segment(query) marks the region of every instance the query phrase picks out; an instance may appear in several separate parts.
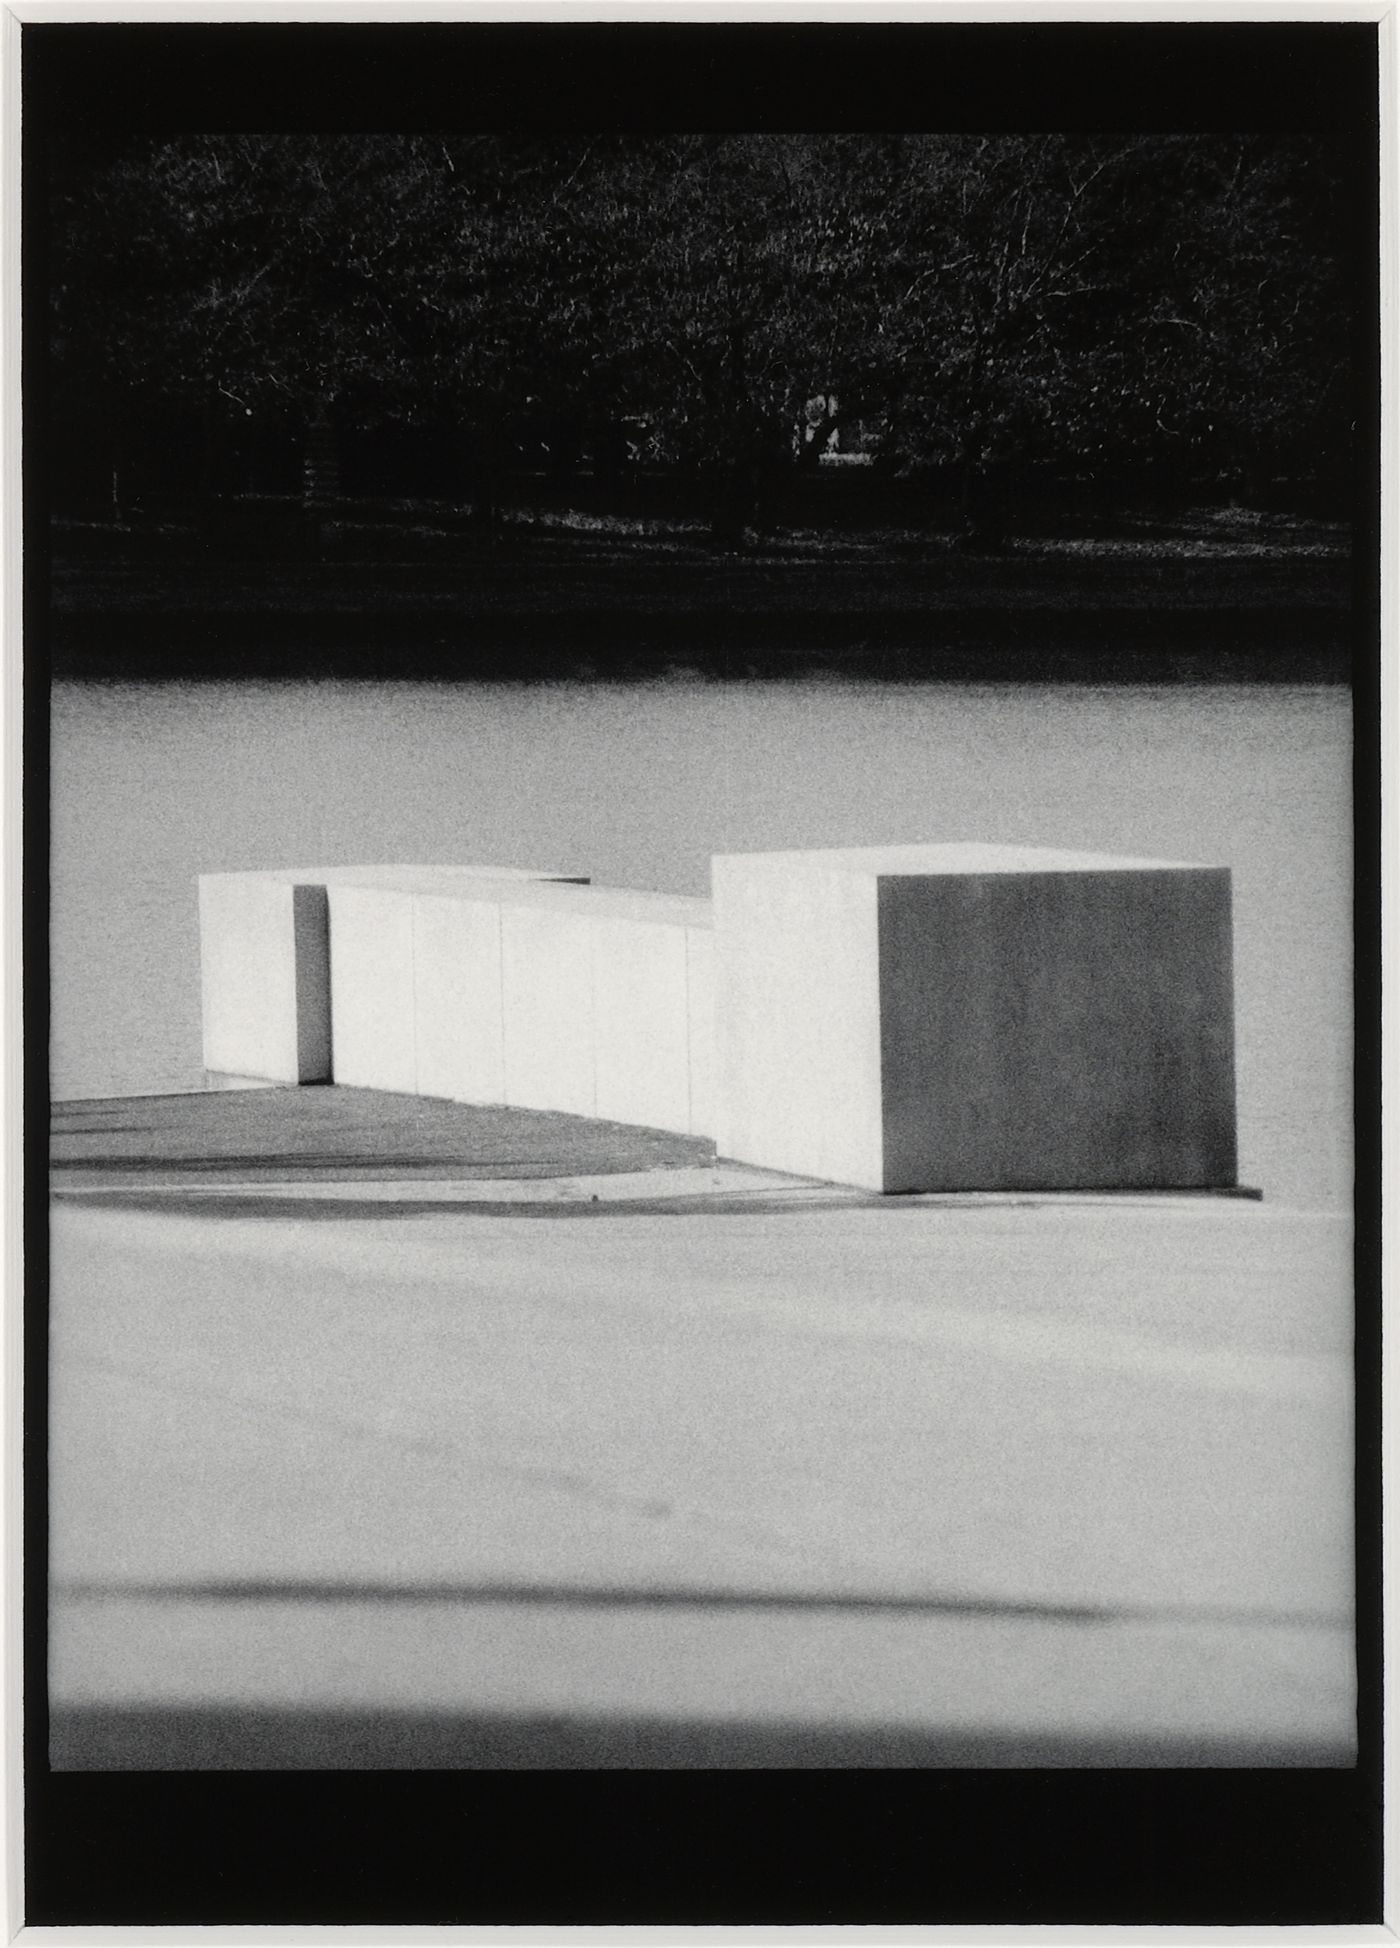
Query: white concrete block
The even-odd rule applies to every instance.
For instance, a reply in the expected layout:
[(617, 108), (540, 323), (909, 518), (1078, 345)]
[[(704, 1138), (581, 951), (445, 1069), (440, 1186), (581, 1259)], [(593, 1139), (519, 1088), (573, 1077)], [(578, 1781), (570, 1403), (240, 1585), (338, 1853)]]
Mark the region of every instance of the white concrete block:
[[(201, 894), (211, 914), (205, 978), (228, 1005), (206, 1007), (211, 1048), (241, 1057), (238, 1072), (342, 1084), (591, 1115), (686, 1133), (709, 1134), (714, 1111), (713, 977), (709, 901), (542, 880), (511, 870), (382, 865), (216, 876), (230, 888)], [(320, 1023), (312, 1053), (288, 1053), (300, 1024)], [(217, 915), (245, 911), (265, 918), (221, 924)], [(216, 1032), (232, 1010), (234, 1033)], [(250, 959), (258, 970), (257, 985), (247, 979)]]
[(330, 920), (332, 1071), (337, 1084), (415, 1094), (417, 1086), (414, 1011), (414, 897), (408, 890), (335, 881), (327, 889)]
[(592, 920), (587, 912), (517, 901), (501, 906), (501, 934), (505, 1102), (514, 1106), (592, 1116), (596, 1114), (593, 1005)]
[(838, 1182), (869, 1185), (882, 1168), (877, 879), (821, 864), (819, 855), (798, 855), (799, 863), (773, 855), (718, 856), (713, 860), (716, 1049), (718, 1088), (715, 1134), (720, 1155)]
[(209, 1071), (291, 1083), (326, 1081), (330, 1074), (330, 1020), (325, 889), (275, 874), (234, 873), (201, 875), (198, 884), (200, 935), (203, 1063)]
[(601, 918), (593, 925), (596, 1115), (608, 1120), (684, 1132), (689, 1126), (689, 1068), (686, 984), (686, 936), (684, 928), (641, 925), (627, 920)]
[(505, 1027), (506, 1101), (519, 1106), (595, 1116), (687, 1133), (693, 1128), (691, 1094), (690, 936), (708, 931), (708, 901), (608, 888), (534, 885), (514, 888), (502, 896), (502, 986)]
[(686, 1134), (693, 1128), (691, 1094), (691, 1030), (688, 963), (690, 935), (705, 931), (709, 902), (651, 894), (616, 894), (596, 889), (593, 925), (594, 1008), (597, 1116)]
[(718, 857), (714, 863), (717, 1015), (721, 1092), (717, 1137), (722, 1156), (882, 1190), (1228, 1187), (1236, 1176), (1230, 880), (1227, 868), (1019, 847), (946, 845)]
[(416, 1088), (418, 1093), (470, 1103), (497, 1104), (505, 1102), (504, 1034), (501, 971), (501, 906), (498, 898), (469, 899), (460, 894), (415, 893), (412, 897), (414, 956), (413, 1014), (416, 1040)]
[(329, 879), (331, 1002), (334, 1077), (342, 1084), (487, 1102), (503, 1101), (502, 1021), (499, 901), (519, 888), (535, 884), (533, 875), (508, 869), (402, 866), (343, 869)]
[(514, 867), (449, 865), (385, 864), (321, 866), (201, 875), (199, 882), (204, 1066), (214, 1072), (292, 1082), (329, 1081), (332, 1071), (332, 1019), (328, 887), (354, 885), (406, 892), (498, 883), (505, 885), (567, 876)]

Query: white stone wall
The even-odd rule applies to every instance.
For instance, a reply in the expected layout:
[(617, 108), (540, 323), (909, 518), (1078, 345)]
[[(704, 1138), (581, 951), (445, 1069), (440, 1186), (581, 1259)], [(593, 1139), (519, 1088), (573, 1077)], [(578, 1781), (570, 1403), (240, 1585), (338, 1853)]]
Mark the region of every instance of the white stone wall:
[(952, 844), (717, 856), (711, 903), (501, 869), (408, 866), (206, 876), (200, 883), (206, 1067), (288, 1081), (319, 1081), (579, 1115), (715, 1138), (721, 1156), (879, 1191), (1227, 1187), (1236, 1181), (1230, 875), (1226, 868), (1024, 847)]
[[(299, 885), (270, 874), (203, 875), (198, 886), (200, 939), (203, 1061), (207, 1070), (289, 1083), (324, 1081), (330, 1076), (329, 1005), (323, 889), (306, 888), (298, 926)], [(321, 989), (319, 1005), (312, 990)]]
[(708, 902), (461, 868), (339, 868), (307, 890), (324, 902), (325, 1017), (317, 1072), (298, 1071), (289, 1050), (297, 1028), (295, 939), (286, 908), (300, 888), (291, 872), (215, 876), (201, 885), (206, 977), (206, 1066), (289, 1081), (333, 1079), (344, 1085), (564, 1112), (695, 1134), (713, 1133), (713, 1013)]
[[(198, 880), (204, 1068), (217, 1073), (291, 1083), (325, 1082), (331, 1080), (333, 1015), (328, 895), (331, 888), (363, 888), (391, 892), (483, 882), (508, 884), (569, 876), (512, 867), (429, 867), (413, 864), (288, 868), (202, 875)], [(388, 1048), (378, 1057), (359, 1033), (352, 1001), (346, 1021), (350, 1071), (405, 1073), (404, 1062)], [(364, 1086), (397, 1087), (385, 1080)]]

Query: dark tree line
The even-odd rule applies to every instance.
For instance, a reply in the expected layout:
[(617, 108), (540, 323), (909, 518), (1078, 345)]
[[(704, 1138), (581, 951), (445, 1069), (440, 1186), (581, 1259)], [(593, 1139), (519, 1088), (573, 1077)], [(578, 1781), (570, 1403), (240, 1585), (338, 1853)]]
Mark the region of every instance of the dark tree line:
[(854, 421), (873, 428), (881, 467), (955, 480), (970, 528), (994, 518), (986, 488), (1008, 470), (1042, 467), (1105, 477), (1150, 470), (1184, 481), (1222, 475), (1345, 478), (1353, 424), (1344, 173), (1323, 141), (1263, 137), (831, 135), (521, 137), (388, 134), (359, 136), (201, 135), (55, 159), (52, 202), (52, 397), (110, 455), (114, 474), (171, 411), (203, 418), (211, 457), (241, 420), (285, 426), (324, 457), (336, 424), (451, 427), (485, 508), (500, 498), (522, 409), (559, 430), (553, 460), (565, 469), (585, 446), (605, 468), (624, 420), (645, 425), (650, 460), (706, 481), (717, 531), (734, 535), (760, 517), (767, 485)]

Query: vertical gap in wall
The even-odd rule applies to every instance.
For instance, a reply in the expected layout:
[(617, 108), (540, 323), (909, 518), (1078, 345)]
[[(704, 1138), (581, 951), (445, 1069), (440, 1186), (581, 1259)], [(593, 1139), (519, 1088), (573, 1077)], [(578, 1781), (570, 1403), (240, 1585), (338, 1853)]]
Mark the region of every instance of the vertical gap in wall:
[(333, 1077), (331, 1034), (331, 992), (328, 893), (324, 885), (292, 884), (290, 890), (292, 927), (294, 1072), (298, 1084), (332, 1081)]

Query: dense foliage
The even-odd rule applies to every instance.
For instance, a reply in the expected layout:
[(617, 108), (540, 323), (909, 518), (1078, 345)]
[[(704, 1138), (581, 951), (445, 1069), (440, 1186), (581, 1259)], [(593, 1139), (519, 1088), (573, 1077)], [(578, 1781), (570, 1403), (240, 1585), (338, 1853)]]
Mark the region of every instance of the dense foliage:
[(54, 396), (119, 449), (174, 409), (201, 414), (215, 446), (238, 418), (312, 427), (336, 420), (453, 426), (488, 498), (508, 464), (521, 413), (554, 430), (554, 460), (588, 447), (601, 465), (627, 422), (653, 461), (708, 478), (718, 525), (736, 531), (761, 507), (765, 480), (816, 455), (834, 430), (859, 423), (880, 466), (942, 470), (958, 482), (970, 523), (982, 516), (979, 484), (1013, 467), (1109, 475), (1152, 466), (1185, 477), (1344, 474), (1354, 418), (1342, 174), (1323, 143), (1255, 137), (787, 135), (519, 138), (386, 134), (361, 136), (205, 135), (135, 145), (125, 153), (56, 159), (51, 230)]

